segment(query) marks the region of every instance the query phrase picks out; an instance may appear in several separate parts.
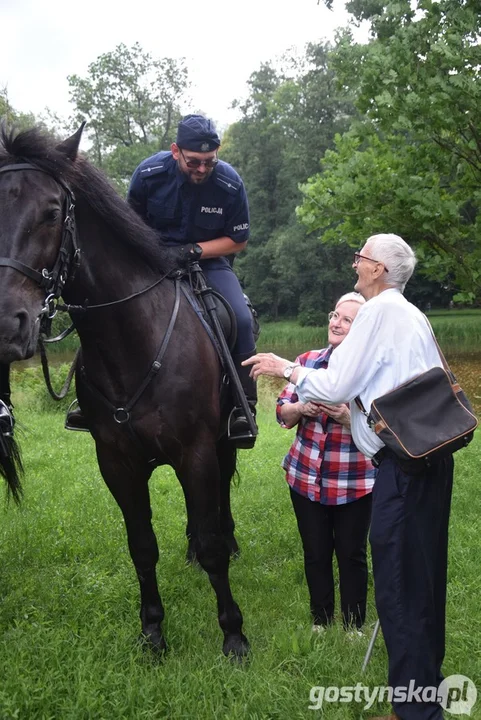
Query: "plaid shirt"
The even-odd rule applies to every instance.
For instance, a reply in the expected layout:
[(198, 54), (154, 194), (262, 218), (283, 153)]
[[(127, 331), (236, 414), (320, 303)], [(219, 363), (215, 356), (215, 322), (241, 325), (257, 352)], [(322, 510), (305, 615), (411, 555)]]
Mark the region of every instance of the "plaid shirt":
[[(362, 497), (372, 491), (376, 471), (370, 460), (360, 453), (354, 443), (349, 429), (339, 423), (325, 413), (321, 413), (317, 418), (302, 416), (298, 423), (296, 437), (288, 453), (283, 460), (282, 466), (286, 471), (286, 479), (293, 490), (313, 501), (328, 505), (337, 505), (349, 503)], [(333, 349), (329, 347), (322, 350), (312, 350), (301, 355), (296, 359), (302, 366), (317, 369), (326, 368)], [(298, 401), (294, 385), (289, 383), (278, 398), (276, 408), (277, 420), (282, 427), (287, 427), (281, 419), (281, 407), (286, 403), (294, 403)]]

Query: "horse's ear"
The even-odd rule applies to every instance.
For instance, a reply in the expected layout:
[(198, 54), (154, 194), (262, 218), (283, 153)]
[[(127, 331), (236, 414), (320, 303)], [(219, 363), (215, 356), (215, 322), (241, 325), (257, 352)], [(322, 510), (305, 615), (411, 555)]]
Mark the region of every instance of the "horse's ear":
[(72, 161), (76, 159), (81, 138), (83, 130), (86, 124), (86, 121), (83, 121), (80, 126), (78, 130), (71, 136), (62, 142), (58, 146), (57, 144), (57, 149), (68, 157)]

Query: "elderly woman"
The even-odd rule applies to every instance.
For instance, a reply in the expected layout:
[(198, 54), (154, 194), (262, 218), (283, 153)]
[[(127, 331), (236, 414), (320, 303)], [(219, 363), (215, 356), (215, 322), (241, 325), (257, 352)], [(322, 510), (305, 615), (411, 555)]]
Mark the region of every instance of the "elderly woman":
[[(313, 631), (321, 631), (334, 620), (334, 598), (333, 553), (335, 552), (339, 570), (341, 610), (345, 628), (360, 632), (365, 619), (368, 575), (366, 549), (371, 510), (371, 495), (375, 474), (371, 461), (359, 452), (353, 442), (350, 430), (350, 411), (347, 405), (327, 405), (311, 402), (301, 403), (295, 393), (295, 386), (289, 383), (278, 398), (276, 411), (278, 422), (285, 428), (297, 427), (296, 437), (283, 463), (303, 547), (305, 572), (310, 595), (310, 605), (313, 621)], [(321, 350), (313, 350), (300, 355), (294, 364), (317, 369), (326, 368), (332, 354), (347, 335), (360, 306), (366, 301), (357, 293), (348, 293), (340, 298), (334, 310), (329, 314), (328, 347)], [(285, 372), (286, 378), (292, 370), (291, 365)]]

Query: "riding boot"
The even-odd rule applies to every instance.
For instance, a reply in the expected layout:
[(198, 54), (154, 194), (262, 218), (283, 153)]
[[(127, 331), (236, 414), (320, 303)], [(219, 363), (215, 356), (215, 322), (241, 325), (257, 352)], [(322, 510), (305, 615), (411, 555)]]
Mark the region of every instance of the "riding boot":
[(10, 411), (12, 410), (11, 400), (10, 377), (10, 365), (1, 363), (0, 366), (0, 399), (6, 404)]
[[(256, 436), (252, 434), (249, 423), (241, 407), (236, 407), (232, 418), (229, 425), (229, 439), (240, 449), (249, 449), (254, 447)], [(255, 423), (257, 398), (257, 392), (256, 381), (249, 375), (251, 368), (242, 366), (241, 362), (251, 357), (252, 353), (244, 354), (234, 355), (233, 360), (236, 370)]]
[(0, 364), (0, 451), (2, 450), (3, 444), (1, 436), (8, 437), (13, 437), (14, 419), (12, 409), (10, 393), (10, 366), (7, 364)]
[[(89, 432), (90, 430), (86, 419), (79, 405), (78, 406), (78, 401), (74, 401), (70, 406), (67, 412), (65, 423), (65, 429), (76, 431), (84, 431)], [(75, 403), (77, 403), (77, 407), (73, 407)]]

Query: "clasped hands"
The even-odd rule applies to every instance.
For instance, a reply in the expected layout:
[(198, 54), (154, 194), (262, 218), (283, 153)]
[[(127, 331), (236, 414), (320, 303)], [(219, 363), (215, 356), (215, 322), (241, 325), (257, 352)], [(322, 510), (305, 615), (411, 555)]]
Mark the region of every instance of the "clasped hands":
[[(272, 353), (258, 353), (242, 362), (242, 366), (251, 366), (250, 376), (256, 380), (260, 375), (264, 375), (282, 378), (284, 371), (291, 363), (291, 362)], [(310, 401), (305, 404), (305, 408), (303, 414), (310, 417), (315, 417), (322, 412), (324, 412), (337, 421), (344, 425), (349, 426), (350, 422), (350, 410), (346, 404), (332, 405)]]

